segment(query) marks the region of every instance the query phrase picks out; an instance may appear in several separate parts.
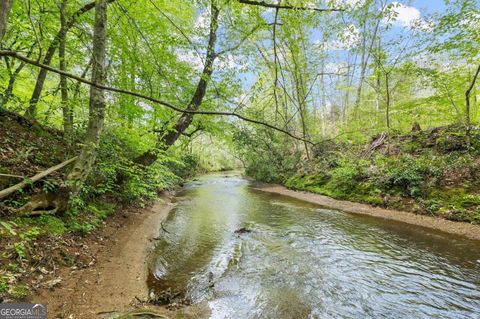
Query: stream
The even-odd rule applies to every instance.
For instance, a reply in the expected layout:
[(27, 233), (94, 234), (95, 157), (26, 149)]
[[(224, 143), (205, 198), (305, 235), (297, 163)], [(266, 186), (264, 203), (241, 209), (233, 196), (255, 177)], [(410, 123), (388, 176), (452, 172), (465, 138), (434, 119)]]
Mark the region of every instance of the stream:
[[(346, 213), (322, 207), (284, 196), (262, 192), (251, 187), (250, 183), (235, 172), (205, 175), (187, 184), (175, 198), (175, 207), (163, 225), (166, 230), (157, 244), (151, 265), (148, 283), (151, 290), (159, 294), (169, 289), (180, 292), (192, 302), (207, 302), (211, 310), (211, 318), (451, 318), (480, 318), (480, 242), (415, 226), (374, 217)], [(234, 232), (244, 226), (245, 232)]]

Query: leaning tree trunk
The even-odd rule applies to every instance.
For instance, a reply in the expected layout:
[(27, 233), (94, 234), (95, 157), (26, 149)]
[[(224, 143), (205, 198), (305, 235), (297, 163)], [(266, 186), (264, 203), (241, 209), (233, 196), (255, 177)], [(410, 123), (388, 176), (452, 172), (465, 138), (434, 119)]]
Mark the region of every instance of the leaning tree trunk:
[[(60, 45), (61, 39), (65, 38), (66, 34), (74, 25), (79, 17), (85, 13), (89, 11), (95, 7), (95, 0), (85, 5), (73, 14), (70, 18), (60, 29), (50, 44), (45, 55), (43, 59), (42, 64), (46, 65), (50, 65), (57, 49)], [(26, 117), (33, 118), (36, 116), (36, 107), (41, 95), (48, 71), (44, 68), (41, 68), (38, 74), (33, 93), (30, 99), (29, 106), (25, 114)]]
[(14, 85), (18, 75), (24, 67), (26, 64), (23, 60), (13, 72), (10, 71), (8, 85), (4, 93), (3, 97), (0, 98), (0, 110), (5, 107), (7, 103), (12, 95), (14, 87)]
[(0, 49), (2, 46), (2, 41), (4, 36), (6, 32), (7, 23), (9, 14), (13, 3), (13, 0), (0, 0)]
[[(76, 161), (72, 170), (68, 175), (67, 179), (72, 186), (72, 193), (78, 192), (78, 185), (86, 179), (91, 171), (94, 162), (96, 157), (100, 136), (104, 126), (105, 108), (105, 99), (104, 90), (91, 85), (90, 92), (89, 121), (84, 145)], [(95, 18), (92, 61), (93, 65), (92, 72), (92, 82), (97, 84), (104, 85), (106, 76), (106, 38), (107, 16), (107, 0), (97, 0), (95, 10)]]
[[(197, 111), (201, 105), (206, 93), (207, 87), (213, 72), (213, 67), (216, 56), (215, 49), (215, 45), (217, 40), (217, 36), (219, 9), (212, 0), (211, 9), (211, 16), (209, 38), (205, 62), (204, 67), (194, 94), (188, 105), (187, 110), (192, 111)], [(158, 133), (157, 145), (157, 149), (165, 150), (172, 146), (193, 121), (194, 114), (190, 113), (184, 113), (177, 121), (173, 128)], [(158, 158), (157, 152), (153, 150), (149, 150), (137, 158), (134, 162), (147, 166), (152, 165)]]
[(471, 111), (471, 104), (470, 97), (471, 93), (475, 86), (478, 76), (479, 78), (480, 72), (480, 65), (479, 65), (468, 88), (465, 93), (465, 104), (466, 108), (465, 113), (465, 123), (466, 129), (467, 145), (470, 146), (471, 142), (471, 119), (470, 115)]

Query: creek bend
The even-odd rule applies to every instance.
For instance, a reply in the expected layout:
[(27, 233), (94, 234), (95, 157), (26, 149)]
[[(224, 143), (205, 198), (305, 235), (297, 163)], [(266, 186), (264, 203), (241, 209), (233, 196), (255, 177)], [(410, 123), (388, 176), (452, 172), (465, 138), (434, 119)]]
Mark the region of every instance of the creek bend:
[[(206, 175), (189, 183), (175, 198), (176, 205), (164, 223), (165, 231), (155, 249), (149, 272), (148, 287), (158, 295), (169, 289), (180, 292), (194, 303), (206, 301), (211, 310), (211, 318), (460, 318), (480, 318), (480, 245), (477, 241), (402, 223), (373, 217), (340, 212), (280, 195), (265, 193), (250, 187), (249, 182), (236, 173)], [(249, 230), (244, 232), (234, 232), (241, 228)]]

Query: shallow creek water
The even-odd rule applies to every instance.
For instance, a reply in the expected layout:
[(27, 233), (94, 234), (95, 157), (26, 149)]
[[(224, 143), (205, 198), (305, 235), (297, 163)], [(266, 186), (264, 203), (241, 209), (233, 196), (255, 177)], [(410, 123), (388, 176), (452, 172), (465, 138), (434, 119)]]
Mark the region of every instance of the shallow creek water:
[[(174, 291), (181, 291), (193, 302), (207, 301), (211, 310), (211, 318), (439, 318), (480, 318), (480, 242), (410, 225), (368, 216), (350, 214), (321, 207), (287, 197), (262, 192), (251, 187), (248, 181), (234, 173), (206, 175), (188, 184), (175, 198), (176, 205), (164, 224), (165, 231), (156, 247), (148, 281), (150, 288), (158, 293), (170, 288)], [(235, 233), (242, 226), (252, 232)]]

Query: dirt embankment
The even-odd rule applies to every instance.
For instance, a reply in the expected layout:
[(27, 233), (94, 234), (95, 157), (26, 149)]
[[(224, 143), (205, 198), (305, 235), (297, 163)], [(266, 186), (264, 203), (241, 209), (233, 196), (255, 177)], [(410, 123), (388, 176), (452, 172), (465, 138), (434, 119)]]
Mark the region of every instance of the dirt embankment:
[(56, 278), (61, 278), (61, 282), (52, 289), (42, 289), (32, 298), (32, 302), (44, 303), (48, 305), (49, 318), (98, 318), (113, 311), (120, 311), (128, 309), (139, 300), (144, 300), (148, 294), (146, 283), (148, 256), (154, 244), (154, 238), (158, 236), (161, 231), (161, 223), (166, 217), (173, 206), (170, 201), (172, 194), (166, 194), (151, 207), (144, 209), (129, 209), (112, 217), (101, 230), (85, 239), (83, 245), (92, 252), (94, 257), (88, 267), (80, 269), (76, 267), (68, 268), (60, 268), (56, 273)]
[(331, 208), (351, 213), (368, 215), (397, 221), (442, 231), (453, 234), (464, 236), (473, 239), (480, 240), (480, 226), (461, 222), (456, 222), (443, 219), (438, 217), (434, 217), (423, 215), (419, 215), (412, 213), (381, 208), (369, 205), (347, 201), (337, 200), (326, 196), (302, 191), (296, 191), (288, 189), (284, 186), (268, 184), (258, 183), (255, 188), (262, 191), (279, 194), (291, 197)]

